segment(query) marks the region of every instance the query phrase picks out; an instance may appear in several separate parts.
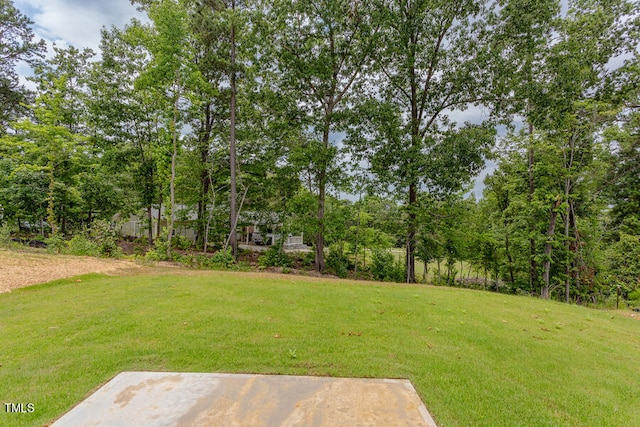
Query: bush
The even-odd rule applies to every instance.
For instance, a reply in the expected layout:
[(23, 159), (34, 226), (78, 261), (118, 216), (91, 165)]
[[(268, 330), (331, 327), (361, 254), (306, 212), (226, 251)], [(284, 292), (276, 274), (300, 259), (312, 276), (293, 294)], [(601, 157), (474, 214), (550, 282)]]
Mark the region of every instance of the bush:
[(188, 267), (192, 267), (196, 265), (196, 261), (192, 255), (187, 254), (183, 255), (179, 254), (173, 254), (173, 261), (184, 265)]
[(10, 228), (7, 224), (3, 224), (5, 225), (0, 226), (0, 247), (4, 247), (9, 245), (11, 242), (11, 237)]
[(110, 222), (103, 220), (97, 220), (92, 223), (88, 233), (90, 238), (96, 246), (98, 251), (98, 256), (111, 257), (116, 257), (121, 255), (121, 251), (117, 244), (117, 234), (115, 229)]
[(281, 248), (277, 247), (270, 247), (259, 259), (259, 265), (262, 267), (290, 267), (292, 264), (292, 260)]
[(315, 252), (294, 252), (287, 255), (292, 259), (293, 266), (298, 266), (302, 268), (306, 268), (314, 266), (315, 258)]
[(66, 247), (66, 243), (63, 238), (58, 235), (56, 235), (43, 240), (47, 246), (47, 250), (51, 253), (56, 253), (60, 254)]
[(97, 244), (82, 235), (77, 235), (67, 242), (65, 252), (73, 255), (86, 256), (100, 256), (100, 250)]
[(150, 248), (145, 255), (145, 260), (150, 261), (167, 261), (169, 258), (167, 254), (168, 245), (167, 240), (168, 234), (166, 229), (161, 232), (159, 237), (155, 240), (153, 248)]
[(147, 261), (167, 261), (169, 258), (167, 254), (167, 246), (166, 242), (156, 241), (155, 246), (146, 253), (144, 257)]
[(193, 244), (193, 243), (190, 239), (185, 236), (179, 235), (175, 235), (172, 239), (172, 245), (174, 248), (186, 251), (192, 248)]
[(382, 281), (404, 282), (405, 278), (405, 269), (400, 263), (395, 261), (393, 255), (390, 251), (380, 250), (375, 250), (372, 259), (369, 269), (374, 279)]
[(329, 248), (329, 253), (326, 259), (326, 265), (330, 272), (333, 273), (339, 277), (343, 278), (347, 278), (347, 273), (351, 265), (349, 260), (345, 254), (340, 249), (337, 245), (331, 245)]
[(210, 259), (209, 257), (209, 262), (212, 267), (219, 268), (230, 268), (234, 265), (235, 261), (234, 257), (230, 248), (226, 250), (220, 250), (214, 253)]
[(628, 295), (628, 299), (630, 303), (630, 305), (635, 306), (640, 306), (640, 289), (636, 289), (636, 290), (629, 293)]

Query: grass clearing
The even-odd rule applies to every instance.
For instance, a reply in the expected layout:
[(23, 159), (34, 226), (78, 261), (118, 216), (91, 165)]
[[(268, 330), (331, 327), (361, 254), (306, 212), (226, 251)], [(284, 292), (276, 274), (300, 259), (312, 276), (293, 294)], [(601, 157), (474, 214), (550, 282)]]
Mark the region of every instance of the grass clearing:
[(420, 285), (389, 285), (250, 273), (180, 271), (173, 273), (114, 277), (88, 275), (25, 288), (0, 295), (0, 399), (4, 402), (34, 403), (34, 413), (0, 413), (0, 425), (41, 426), (54, 420), (122, 370), (136, 370), (410, 378), (439, 426), (595, 426), (629, 426), (640, 420), (640, 389), (637, 376), (640, 363), (640, 321), (617, 314), (530, 298)]
[[(427, 273), (425, 278), (424, 271), (425, 263), (416, 257), (415, 262), (415, 274), (417, 282), (423, 282), (426, 278), (426, 283), (432, 283), (437, 279), (438, 265), (437, 261), (433, 261), (427, 264)], [(484, 272), (478, 272), (468, 261), (456, 261), (454, 266), (455, 272), (455, 278), (461, 280), (468, 277), (484, 277)], [(406, 248), (394, 248), (390, 250), (394, 257), (394, 260), (404, 266), (406, 265)], [(447, 272), (446, 260), (442, 260), (440, 264), (440, 273), (442, 277), (446, 278)]]

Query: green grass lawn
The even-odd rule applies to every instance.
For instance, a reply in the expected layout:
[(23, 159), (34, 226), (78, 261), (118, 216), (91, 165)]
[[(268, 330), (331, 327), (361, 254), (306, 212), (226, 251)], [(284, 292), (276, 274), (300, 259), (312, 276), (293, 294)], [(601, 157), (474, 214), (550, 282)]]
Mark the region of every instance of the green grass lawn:
[(640, 420), (640, 322), (620, 314), (528, 298), (422, 285), (386, 285), (248, 273), (178, 271), (173, 274), (141, 275), (124, 277), (86, 276), (53, 282), (0, 295), (0, 402), (34, 403), (34, 413), (8, 413), (0, 406), (0, 426), (41, 426), (56, 419), (119, 372), (133, 370), (246, 373), (403, 378), (411, 380), (439, 426), (633, 426)]

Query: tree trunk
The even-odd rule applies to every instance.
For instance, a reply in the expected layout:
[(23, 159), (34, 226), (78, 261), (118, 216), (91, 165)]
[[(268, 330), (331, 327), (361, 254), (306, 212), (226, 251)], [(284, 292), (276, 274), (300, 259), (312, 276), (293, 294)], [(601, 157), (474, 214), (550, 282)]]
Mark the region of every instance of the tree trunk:
[(573, 186), (571, 174), (574, 162), (576, 133), (574, 131), (569, 139), (569, 144), (567, 148), (569, 149), (568, 157), (565, 149), (564, 152), (565, 167), (567, 171), (568, 175), (565, 181), (565, 192), (564, 196), (567, 203), (567, 212), (564, 221), (564, 228), (566, 253), (565, 280), (565, 300), (568, 304), (570, 300), (571, 270), (574, 257), (570, 257), (571, 248), (571, 244), (569, 240), (569, 235), (572, 211), (572, 201), (570, 200), (570, 196)]
[(570, 203), (570, 218), (571, 224), (570, 224), (574, 231), (574, 243), (573, 243), (575, 254), (573, 262), (573, 276), (577, 295), (579, 295), (581, 283), (580, 282), (580, 268), (582, 264), (582, 259), (578, 255), (578, 251), (580, 243), (580, 237), (576, 222), (575, 212), (573, 203)]
[(570, 302), (570, 294), (571, 276), (570, 278), (571, 271), (571, 267), (572, 263), (569, 255), (571, 245), (569, 241), (569, 214), (568, 212), (564, 220), (564, 228), (565, 244), (565, 248), (567, 256), (565, 268), (565, 302), (568, 303)]
[(414, 210), (417, 204), (417, 185), (412, 183), (409, 187), (409, 205), (408, 226), (407, 239), (406, 262), (406, 283), (415, 283), (415, 257), (416, 235), (416, 215)]
[(505, 239), (505, 251), (508, 259), (509, 267), (509, 272), (511, 285), (514, 285), (515, 283), (513, 267), (513, 259), (510, 250), (509, 234), (507, 233), (506, 232)]
[(197, 246), (204, 248), (204, 235), (206, 231), (207, 213), (207, 209), (209, 194), (210, 173), (207, 167), (209, 160), (209, 142), (211, 135), (212, 126), (211, 113), (211, 104), (207, 103), (204, 107), (204, 118), (201, 122), (199, 136), (198, 145), (200, 157), (200, 165), (202, 169), (200, 173), (200, 191), (198, 199), (197, 238)]
[(180, 88), (180, 77), (179, 73), (176, 77), (175, 90), (173, 108), (173, 115), (171, 123), (172, 141), (171, 175), (170, 186), (170, 207), (171, 211), (168, 230), (167, 251), (167, 255), (169, 259), (172, 259), (172, 236), (174, 232), (175, 220), (175, 186), (176, 170), (177, 148), (177, 123), (178, 107)]
[[(162, 229), (161, 223), (162, 215), (162, 196), (160, 196), (158, 204), (158, 211), (156, 229), (156, 237), (159, 237), (161, 233)], [(153, 238), (152, 234), (150, 234), (150, 238), (152, 239)], [(162, 194), (162, 192), (159, 193)]]
[(205, 228), (203, 250), (206, 255), (208, 248), (208, 240), (210, 227), (213, 216), (213, 214), (216, 204), (215, 190), (212, 183), (211, 176), (209, 176), (209, 185), (212, 193), (211, 202), (211, 210), (209, 211)]
[[(231, 30), (231, 53), (230, 57), (231, 63), (230, 79), (231, 89), (230, 112), (230, 183), (231, 187), (230, 204), (230, 228), (229, 239), (231, 246), (233, 257), (237, 262), (238, 250), (236, 232), (237, 189), (236, 172), (236, 80), (236, 56), (235, 33), (235, 23), (232, 21)], [(232, 10), (235, 11), (236, 2), (233, 0), (231, 4)]]
[(423, 265), (423, 281), (426, 285), (427, 281), (427, 273), (428, 271), (427, 262), (424, 262)]
[(51, 233), (52, 237), (56, 236), (57, 232), (57, 228), (55, 215), (54, 204), (54, 190), (55, 186), (54, 171), (53, 162), (54, 161), (50, 160), (49, 165), (48, 177), (49, 177), (48, 197), (47, 214), (47, 220), (51, 228)]
[(62, 235), (65, 235), (66, 233), (67, 216), (65, 215), (67, 214), (66, 209), (66, 205), (63, 204), (62, 206), (61, 213), (61, 218), (60, 223), (61, 221), (61, 227), (60, 227)]
[(540, 296), (545, 299), (549, 299), (550, 283), (550, 278), (551, 258), (553, 237), (554, 235), (558, 211), (557, 210), (561, 203), (561, 198), (559, 195), (555, 201), (550, 213), (550, 217), (549, 226), (547, 232), (547, 239), (544, 251), (543, 274), (543, 281), (544, 285)]
[(322, 169), (319, 174), (318, 201), (318, 207), (317, 218), (318, 228), (315, 240), (315, 262), (314, 267), (317, 272), (323, 273), (325, 268), (324, 255), (324, 235), (325, 227), (324, 218), (325, 214), (326, 170)]
[(147, 217), (149, 226), (148, 227), (148, 244), (150, 248), (153, 244), (153, 227), (152, 218), (153, 220), (152, 213), (152, 206), (148, 204), (147, 209)]
[(357, 281), (358, 275), (358, 244), (360, 228), (360, 210), (362, 197), (362, 193), (360, 191), (357, 216), (356, 229), (355, 243), (354, 248), (355, 255), (354, 270), (354, 276)]
[[(318, 176), (318, 205), (317, 220), (318, 228), (315, 240), (315, 262), (314, 267), (317, 272), (323, 273), (325, 269), (324, 252), (325, 212), (326, 192), (327, 166), (324, 160), (321, 160), (320, 169)], [(327, 107), (323, 133), (323, 147), (326, 151), (329, 146), (329, 138), (332, 109), (332, 104)]]
[[(536, 242), (534, 236), (534, 222), (533, 218), (530, 218), (529, 227), (529, 232), (530, 236), (529, 243), (529, 278), (530, 292), (533, 293), (537, 287), (538, 281), (538, 277), (537, 264), (535, 259), (536, 251)], [(535, 155), (533, 144), (533, 125), (529, 122), (529, 137), (528, 160), (528, 181), (529, 185), (528, 192), (528, 202), (530, 208), (532, 205), (533, 196), (535, 189), (534, 173)]]

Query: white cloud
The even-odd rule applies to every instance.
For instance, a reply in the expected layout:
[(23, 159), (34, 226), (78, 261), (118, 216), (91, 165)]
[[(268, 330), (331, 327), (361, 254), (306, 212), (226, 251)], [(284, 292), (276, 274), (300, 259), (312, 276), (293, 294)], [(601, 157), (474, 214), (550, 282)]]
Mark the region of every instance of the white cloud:
[(81, 49), (87, 47), (98, 52), (100, 40), (100, 31), (103, 26), (109, 27), (113, 25), (121, 27), (133, 17), (143, 17), (128, 0), (15, 0), (14, 5), (34, 21), (34, 31), (38, 37), (62, 47), (74, 46)]

